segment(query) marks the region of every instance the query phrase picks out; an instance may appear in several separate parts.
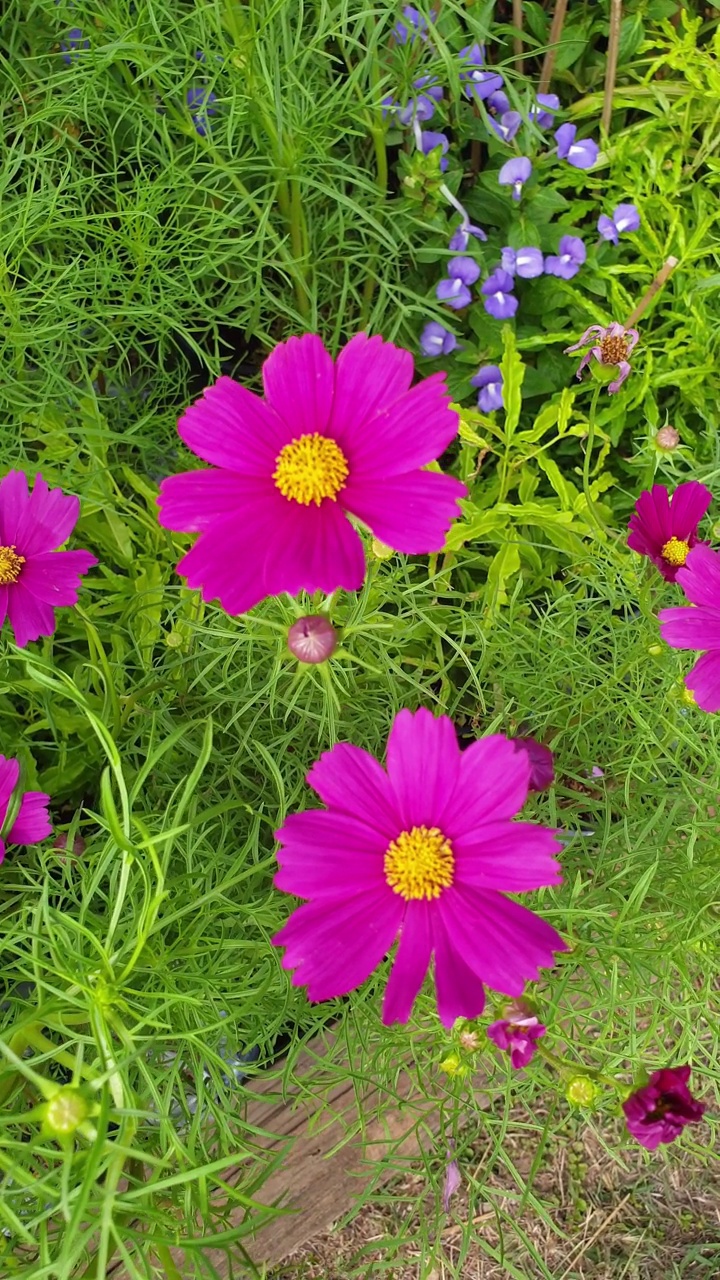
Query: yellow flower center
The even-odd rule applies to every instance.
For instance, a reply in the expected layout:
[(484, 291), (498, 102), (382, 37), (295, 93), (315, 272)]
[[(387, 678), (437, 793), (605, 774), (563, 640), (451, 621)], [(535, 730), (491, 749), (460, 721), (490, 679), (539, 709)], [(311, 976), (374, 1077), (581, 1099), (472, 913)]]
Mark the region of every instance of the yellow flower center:
[(439, 829), (420, 826), (403, 832), (388, 846), (384, 858), (384, 871), (387, 882), (392, 889), (407, 900), (433, 899), (453, 883), (455, 862), (451, 844)]
[(663, 558), (670, 564), (674, 566), (680, 566), (684, 565), (690, 550), (689, 544), (686, 541), (680, 540), (673, 536), (663, 546), (661, 552)]
[(606, 336), (600, 345), (601, 355), (601, 363), (608, 365), (618, 365), (627, 358), (628, 350), (628, 342), (622, 335)]
[(347, 461), (342, 451), (334, 440), (316, 432), (304, 434), (284, 446), (277, 458), (273, 480), (283, 496), (304, 505), (315, 503), (318, 507), (324, 499), (336, 500), (338, 493), (343, 489), (349, 473)]
[(8, 585), (16, 582), (20, 574), (22, 565), (25, 563), (25, 557), (17, 555), (14, 544), (11, 546), (0, 546), (0, 585)]

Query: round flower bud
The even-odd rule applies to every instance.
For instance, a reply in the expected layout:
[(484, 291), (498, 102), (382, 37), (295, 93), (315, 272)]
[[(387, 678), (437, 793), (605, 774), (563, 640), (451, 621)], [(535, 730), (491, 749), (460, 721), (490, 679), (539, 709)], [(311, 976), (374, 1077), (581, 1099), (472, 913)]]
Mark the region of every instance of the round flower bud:
[(465, 1030), (459, 1034), (459, 1043), (462, 1049), (467, 1052), (477, 1052), (480, 1047), (480, 1039), (477, 1031)]
[(650, 656), (657, 657), (661, 655), (664, 651), (664, 647), (660, 644), (653, 644), (648, 647), (648, 653)]
[(449, 1053), (439, 1064), (440, 1069), (451, 1077), (461, 1077), (467, 1074), (469, 1068), (462, 1063), (458, 1054), (454, 1053)]
[(655, 443), (662, 451), (671, 451), (677, 448), (680, 442), (680, 434), (674, 427), (667, 425), (658, 430), (655, 437)]
[(289, 629), (287, 641), (290, 652), (301, 662), (309, 664), (318, 664), (327, 660), (337, 648), (338, 638), (335, 629), (326, 617), (319, 615), (310, 615), (298, 619)]
[(43, 1129), (45, 1133), (53, 1137), (62, 1138), (71, 1136), (76, 1130), (87, 1118), (89, 1114), (89, 1106), (85, 1099), (79, 1091), (71, 1087), (63, 1087), (46, 1103), (43, 1124)]
[(566, 1088), (566, 1098), (571, 1105), (581, 1108), (588, 1108), (593, 1106), (600, 1092), (598, 1087), (592, 1079), (586, 1076), (574, 1076), (568, 1082)]
[(394, 549), (376, 538), (373, 537), (371, 547), (372, 553), (374, 557), (380, 560), (385, 560), (390, 558), (395, 554)]

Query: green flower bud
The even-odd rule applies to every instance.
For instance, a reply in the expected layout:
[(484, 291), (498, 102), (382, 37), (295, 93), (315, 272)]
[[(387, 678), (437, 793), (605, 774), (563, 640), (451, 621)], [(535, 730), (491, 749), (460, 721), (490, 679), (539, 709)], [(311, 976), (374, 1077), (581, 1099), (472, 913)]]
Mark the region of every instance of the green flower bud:
[(581, 1108), (589, 1108), (593, 1107), (601, 1091), (594, 1081), (586, 1076), (578, 1075), (569, 1080), (566, 1087), (566, 1099), (573, 1106)]
[(43, 1132), (50, 1137), (65, 1138), (72, 1136), (78, 1128), (90, 1115), (90, 1106), (81, 1093), (75, 1088), (68, 1086), (62, 1088), (44, 1105)]

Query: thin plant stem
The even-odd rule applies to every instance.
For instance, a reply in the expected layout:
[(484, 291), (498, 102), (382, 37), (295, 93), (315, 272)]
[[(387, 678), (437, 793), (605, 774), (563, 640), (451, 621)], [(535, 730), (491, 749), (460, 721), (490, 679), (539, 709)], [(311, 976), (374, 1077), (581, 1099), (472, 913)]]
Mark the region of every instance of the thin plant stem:
[(513, 24), (516, 33), (513, 38), (513, 45), (515, 57), (515, 63), (517, 71), (522, 75), (524, 71), (523, 44), (523, 5), (522, 0), (513, 0), (512, 10), (513, 18)]
[(678, 259), (673, 256), (669, 256), (637, 305), (625, 322), (625, 329), (634, 326), (647, 309), (656, 295), (665, 284), (674, 269), (678, 264)]
[(594, 389), (588, 416), (588, 430), (583, 467), (583, 489), (587, 504), (588, 514), (593, 523), (602, 531), (603, 525), (598, 515), (590, 491), (590, 463), (594, 442), (596, 413), (599, 396), (602, 389), (602, 383), (597, 383)]
[(557, 0), (548, 40), (548, 47), (543, 64), (538, 86), (538, 91), (546, 94), (551, 81), (557, 49), (562, 33), (567, 7), (567, 0)]
[(612, 115), (613, 100), (617, 69), (621, 25), (622, 19), (622, 0), (611, 0), (610, 19), (603, 106), (601, 121), (601, 131), (606, 137), (609, 133)]

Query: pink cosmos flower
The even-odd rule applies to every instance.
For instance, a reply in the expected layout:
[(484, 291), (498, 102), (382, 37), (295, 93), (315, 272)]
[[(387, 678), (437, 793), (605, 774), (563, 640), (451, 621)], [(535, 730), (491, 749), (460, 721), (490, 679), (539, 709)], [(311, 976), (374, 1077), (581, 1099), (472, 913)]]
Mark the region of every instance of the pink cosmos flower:
[(539, 967), (553, 965), (553, 951), (566, 949), (555, 929), (506, 895), (560, 882), (554, 832), (532, 824), (511, 822), (527, 799), (530, 767), (527, 755), (501, 734), (478, 739), (461, 754), (451, 719), (422, 710), (398, 712), (389, 735), (386, 768), (364, 750), (342, 743), (322, 755), (306, 778), (328, 808), (289, 815), (277, 836), (281, 844), (276, 887), (306, 899), (272, 941), (286, 948), (282, 966), (296, 970), (292, 983), (307, 986), (311, 1001), (329, 1000), (358, 987), (377, 967), (399, 937), (399, 944), (384, 996), (383, 1023), (407, 1022), (433, 955), (439, 1017), (448, 1028), (458, 1017), (473, 1018), (483, 1012), (485, 984), (511, 996), (520, 996), (527, 981), (537, 978)]
[(695, 480), (679, 484), (670, 497), (665, 486), (656, 485), (640, 494), (629, 522), (628, 546), (640, 554), (648, 557), (667, 581), (675, 581), (679, 568), (684, 565), (690, 550), (698, 542), (697, 529), (712, 500), (712, 494), (707, 487)]
[(690, 551), (684, 566), (679, 569), (676, 579), (690, 602), (690, 607), (680, 607), (663, 610), (658, 614), (663, 639), (672, 647), (704, 651), (687, 676), (685, 683), (692, 692), (699, 707), (708, 712), (720, 712), (720, 555), (704, 543), (699, 543)]
[(187, 410), (177, 426), (184, 442), (213, 468), (172, 477), (162, 482), (159, 500), (161, 524), (175, 531), (198, 532), (201, 536), (177, 567), (192, 588), (200, 588), (204, 600), (218, 599), (228, 614), (244, 613), (270, 594), (359, 589), (366, 573), (363, 545), (348, 516), (365, 523), (384, 544), (410, 555), (439, 551), (466, 489), (456, 478), (421, 469), (439, 457), (456, 435), (459, 417), (449, 407), (443, 372), (431, 375), (412, 388), (413, 356), (380, 338), (356, 334), (334, 362), (317, 335), (294, 337), (276, 347), (263, 365), (264, 400), (224, 375)]
[(536, 1041), (546, 1034), (547, 1028), (534, 1016), (498, 1020), (487, 1028), (487, 1035), (500, 1049), (509, 1053), (512, 1067), (517, 1070), (525, 1068), (534, 1056)]
[[(44, 793), (26, 792), (21, 797), (16, 811), (12, 801), (20, 776), (20, 766), (18, 760), (0, 755), (0, 863), (5, 856), (5, 843), (20, 844), (34, 844), (53, 833), (47, 810), (50, 797)], [(9, 829), (5, 829), (9, 821)]]
[(688, 1087), (691, 1070), (689, 1064), (676, 1068), (669, 1068), (656, 1071), (650, 1078), (648, 1084), (637, 1090), (622, 1104), (629, 1132), (642, 1145), (653, 1152), (658, 1145), (670, 1143), (678, 1137), (686, 1125), (700, 1122), (706, 1109), (705, 1104), (694, 1099)]
[(54, 608), (76, 605), (82, 575), (99, 562), (87, 551), (57, 551), (69, 537), (78, 519), (80, 508), (79, 499), (49, 487), (40, 475), (36, 476), (33, 491), (29, 495), (26, 475), (13, 469), (0, 481), (0, 627), (8, 617), (18, 646), (23, 647), (40, 637), (52, 635), (56, 626)]

